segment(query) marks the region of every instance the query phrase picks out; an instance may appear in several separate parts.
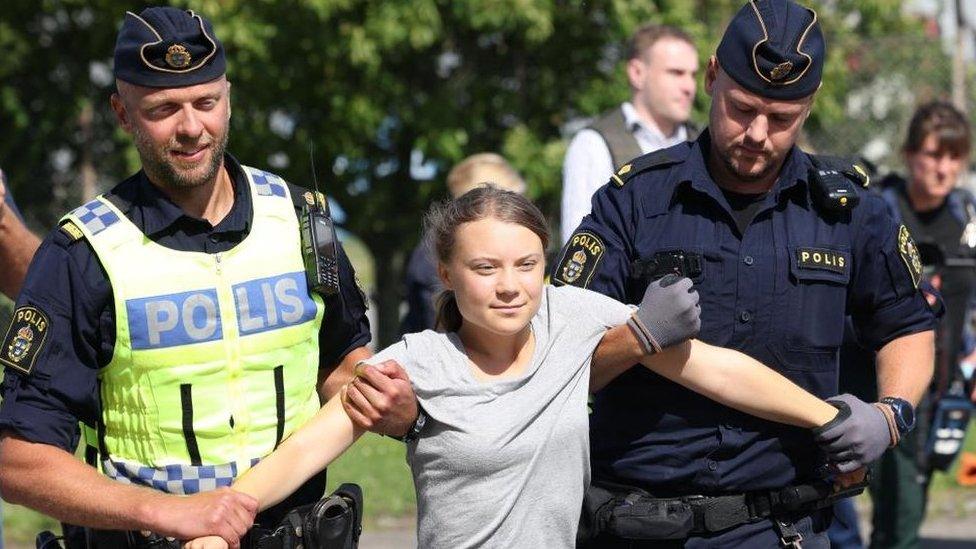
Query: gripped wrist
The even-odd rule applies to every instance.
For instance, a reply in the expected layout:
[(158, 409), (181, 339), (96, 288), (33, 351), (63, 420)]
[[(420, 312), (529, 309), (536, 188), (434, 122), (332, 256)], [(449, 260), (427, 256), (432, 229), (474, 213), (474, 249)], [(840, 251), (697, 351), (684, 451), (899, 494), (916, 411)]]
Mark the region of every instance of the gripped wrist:
[(661, 351), (661, 346), (648, 329), (635, 311), (628, 320), (627, 323), (643, 350), (648, 355), (652, 355)]
[(812, 431), (815, 436), (819, 436), (826, 431), (850, 418), (852, 414), (851, 410), (847, 403), (842, 401), (829, 400), (825, 401), (838, 409), (837, 414), (830, 420), (826, 423), (818, 427), (813, 428)]

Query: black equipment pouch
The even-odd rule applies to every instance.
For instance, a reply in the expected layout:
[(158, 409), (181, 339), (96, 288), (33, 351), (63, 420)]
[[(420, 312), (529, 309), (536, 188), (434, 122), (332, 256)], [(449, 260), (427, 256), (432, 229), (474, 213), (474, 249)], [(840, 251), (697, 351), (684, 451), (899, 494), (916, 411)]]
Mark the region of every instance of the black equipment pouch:
[(972, 415), (973, 405), (964, 394), (955, 394), (950, 392), (939, 399), (934, 408), (930, 427), (925, 447), (925, 460), (927, 467), (931, 470), (947, 471), (952, 465), (962, 448), (968, 426)]
[(338, 267), (337, 237), (326, 199), (318, 193), (306, 193), (306, 204), (303, 205), (300, 216), (302, 252), (308, 286), (310, 290), (325, 296), (332, 296), (338, 294), (340, 289)]
[(688, 537), (694, 529), (694, 511), (688, 502), (675, 499), (658, 499), (636, 492), (628, 495), (613, 508), (607, 531), (616, 537), (632, 540), (650, 540), (683, 539)]
[(697, 253), (692, 253), (681, 250), (656, 252), (650, 259), (643, 259), (635, 260), (631, 265), (631, 277), (648, 283), (655, 281), (669, 274), (674, 274), (692, 279), (698, 279), (702, 273), (702, 256)]
[(286, 515), (277, 529), (270, 535), (256, 538), (250, 546), (255, 549), (357, 549), (362, 527), (363, 498), (361, 488), (355, 484), (347, 483), (342, 485), (331, 494), (314, 503), (295, 508)]
[(638, 488), (607, 482), (593, 483), (586, 491), (577, 539), (577, 547), (598, 547), (602, 536), (631, 540), (683, 539), (691, 535), (694, 525), (693, 511), (689, 503), (676, 499), (658, 499)]
[(584, 547), (591, 542), (597, 540), (600, 535), (606, 531), (613, 508), (615, 497), (613, 493), (599, 485), (591, 485), (585, 490), (580, 520), (577, 532), (577, 547)]

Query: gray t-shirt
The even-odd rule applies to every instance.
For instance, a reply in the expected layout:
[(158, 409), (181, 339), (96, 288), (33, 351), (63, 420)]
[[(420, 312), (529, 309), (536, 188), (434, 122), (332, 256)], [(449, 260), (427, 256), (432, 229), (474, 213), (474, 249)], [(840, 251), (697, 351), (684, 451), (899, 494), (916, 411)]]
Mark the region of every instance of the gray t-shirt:
[(589, 482), (589, 452), (587, 402), (591, 355), (608, 328), (625, 323), (633, 309), (601, 294), (570, 286), (545, 286), (540, 308), (531, 322), (536, 344), (532, 359), (522, 377), (491, 382), (478, 381), (473, 374), (463, 347), (455, 333), (445, 334), (432, 331), (406, 335), (403, 340), (379, 353), (371, 362), (395, 359), (407, 370), (418, 398), (430, 418), (419, 439), (409, 445), (407, 458), (412, 470), (418, 501), (418, 546), (425, 548), (498, 547), (574, 548), (583, 494)]

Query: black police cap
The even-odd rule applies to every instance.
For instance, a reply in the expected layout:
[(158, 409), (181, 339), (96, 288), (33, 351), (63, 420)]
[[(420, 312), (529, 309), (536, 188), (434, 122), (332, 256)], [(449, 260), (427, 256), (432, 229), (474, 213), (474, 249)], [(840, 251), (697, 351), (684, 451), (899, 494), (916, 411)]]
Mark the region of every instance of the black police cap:
[(138, 15), (127, 11), (118, 35), (114, 55), (114, 74), (118, 79), (140, 86), (165, 88), (186, 87), (211, 81), (225, 74), (226, 64), (224, 51), (209, 22), (193, 12), (170, 7), (152, 7), (144, 10)]
[(744, 88), (763, 97), (788, 100), (806, 97), (817, 91), (821, 82), (825, 52), (825, 41), (815, 11), (788, 0), (752, 0), (740, 9), (728, 26), (716, 53), (717, 60), (723, 70)]

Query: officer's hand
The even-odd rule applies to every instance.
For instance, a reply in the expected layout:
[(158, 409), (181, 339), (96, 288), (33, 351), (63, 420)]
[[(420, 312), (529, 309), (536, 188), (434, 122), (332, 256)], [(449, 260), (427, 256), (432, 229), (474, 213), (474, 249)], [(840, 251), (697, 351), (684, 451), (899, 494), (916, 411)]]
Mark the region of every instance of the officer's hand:
[(157, 506), (157, 516), (152, 530), (162, 535), (174, 537), (178, 539), (191, 539), (214, 535), (224, 539), (231, 549), (239, 548), (241, 539), (251, 527), (258, 509), (258, 501), (249, 495), (226, 488), (220, 488), (216, 490), (198, 493), (192, 496), (168, 497), (165, 503)]
[(0, 169), (0, 220), (5, 215), (7, 210), (6, 201), (6, 195), (7, 193), (5, 177), (4, 173)]
[(820, 446), (828, 455), (831, 467), (836, 471), (842, 473), (852, 472), (871, 463), (880, 457), (892, 443), (892, 439), (887, 421), (883, 413), (874, 405), (864, 402), (849, 394), (844, 394), (827, 400), (840, 409), (838, 415), (828, 423), (814, 430), (815, 437)]
[(216, 536), (208, 536), (194, 539), (183, 544), (183, 549), (228, 549), (228, 544), (223, 538)]
[(395, 361), (388, 360), (376, 366), (363, 364), (357, 367), (355, 377), (346, 387), (342, 395), (343, 407), (354, 423), (361, 428), (380, 434), (395, 436), (404, 436), (412, 426), (418, 415), (417, 400), (406, 371)]
[(652, 283), (648, 286), (638, 309), (632, 316), (628, 323), (649, 354), (697, 336), (701, 328), (699, 299), (699, 295), (692, 287), (692, 281), (687, 278), (682, 278), (677, 275), (668, 275)]

